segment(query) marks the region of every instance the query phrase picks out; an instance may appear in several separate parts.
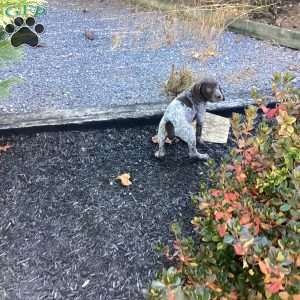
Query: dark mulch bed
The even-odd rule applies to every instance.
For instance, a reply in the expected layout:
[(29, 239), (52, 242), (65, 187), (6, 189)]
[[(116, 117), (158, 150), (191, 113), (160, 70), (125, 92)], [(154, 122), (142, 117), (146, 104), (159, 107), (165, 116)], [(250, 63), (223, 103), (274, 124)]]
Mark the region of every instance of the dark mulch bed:
[[(0, 137), (0, 144), (8, 142), (14, 146), (8, 152), (0, 155), (1, 174), (0, 193), (0, 299), (18, 300), (57, 299), (95, 299), (99, 300), (144, 299), (141, 290), (149, 284), (155, 271), (162, 267), (153, 248), (157, 242), (170, 242), (172, 238), (169, 232), (170, 222), (179, 221), (188, 224), (192, 214), (192, 206), (190, 202), (190, 194), (196, 192), (200, 178), (206, 178), (208, 168), (205, 162), (189, 161), (185, 144), (178, 144), (169, 148), (169, 157), (163, 161), (158, 161), (152, 156), (156, 146), (150, 143), (150, 138), (155, 132), (155, 127), (150, 124), (132, 128), (110, 128), (10, 134)], [(135, 180), (130, 188), (121, 187), (113, 178), (124, 172), (130, 172)], [(209, 145), (209, 152), (212, 158), (220, 159), (228, 148), (220, 145)]]

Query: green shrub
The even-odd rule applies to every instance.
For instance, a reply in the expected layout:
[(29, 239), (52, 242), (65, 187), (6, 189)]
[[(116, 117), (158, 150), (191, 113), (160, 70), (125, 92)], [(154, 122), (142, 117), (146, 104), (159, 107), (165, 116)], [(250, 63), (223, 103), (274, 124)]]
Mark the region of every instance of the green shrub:
[(247, 299), (267, 299), (300, 300), (300, 102), (299, 91), (292, 86), (292, 75), (276, 74), (274, 78), (273, 93), (279, 103), (275, 108), (267, 108), (262, 97), (253, 92), (263, 113), (261, 117), (257, 112), (258, 108), (253, 106), (248, 108), (244, 118), (237, 114), (232, 115), (232, 129), (236, 147), (231, 151), (230, 156), (219, 168), (213, 172), (209, 183), (201, 183), (201, 190), (194, 200), (198, 209), (192, 223), (196, 232), (196, 238), (184, 238), (176, 225), (172, 227), (176, 237), (172, 252), (168, 247), (164, 247), (164, 255), (173, 263), (173, 267), (162, 271), (147, 293), (150, 300), (162, 300)]
[[(11, 46), (9, 41), (5, 40), (6, 39), (0, 37), (0, 68), (1, 68), (12, 62), (22, 58), (22, 53), (21, 49), (17, 49)], [(0, 99), (1, 101), (2, 97), (6, 97), (9, 95), (9, 91), (11, 87), (20, 82), (21, 82), (21, 79), (16, 77), (11, 77), (7, 79), (2, 79), (0, 76)]]

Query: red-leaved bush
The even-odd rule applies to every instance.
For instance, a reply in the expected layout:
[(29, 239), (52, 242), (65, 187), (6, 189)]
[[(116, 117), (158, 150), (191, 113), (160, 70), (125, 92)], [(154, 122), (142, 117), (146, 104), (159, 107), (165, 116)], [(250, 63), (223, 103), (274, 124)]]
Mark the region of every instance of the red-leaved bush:
[[(259, 107), (252, 106), (247, 109), (244, 117), (234, 113), (232, 120), (232, 130), (236, 146), (231, 152), (229, 157), (218, 169), (213, 171), (209, 183), (202, 183), (200, 193), (192, 199), (197, 203), (197, 213), (192, 222), (196, 233), (196, 238), (184, 238), (176, 225), (172, 226), (175, 234), (174, 249), (164, 248), (164, 253), (169, 260), (173, 262), (173, 266), (160, 272), (148, 292), (148, 298), (155, 300), (159, 300), (256, 299), (265, 299), (300, 300), (300, 91), (292, 86), (293, 76), (277, 74), (274, 76), (273, 93), (278, 103), (275, 108), (266, 108), (264, 99), (253, 92)], [(258, 109), (263, 112), (259, 116)]]

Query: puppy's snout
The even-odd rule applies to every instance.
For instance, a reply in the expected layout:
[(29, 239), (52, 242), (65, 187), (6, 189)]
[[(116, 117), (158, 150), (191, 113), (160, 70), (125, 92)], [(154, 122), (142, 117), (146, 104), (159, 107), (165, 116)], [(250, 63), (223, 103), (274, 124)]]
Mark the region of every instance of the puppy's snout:
[(224, 101), (225, 99), (225, 98), (222, 92), (220, 91), (216, 91), (216, 95), (215, 95), (217, 100), (220, 101)]

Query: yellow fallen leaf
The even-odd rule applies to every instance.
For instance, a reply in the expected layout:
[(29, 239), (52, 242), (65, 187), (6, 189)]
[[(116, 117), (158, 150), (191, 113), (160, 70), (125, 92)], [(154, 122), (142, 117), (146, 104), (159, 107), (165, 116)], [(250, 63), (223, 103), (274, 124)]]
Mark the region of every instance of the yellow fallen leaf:
[(197, 263), (193, 262), (192, 261), (189, 265), (192, 267), (197, 267), (199, 265)]
[(222, 292), (222, 289), (221, 288), (216, 285), (218, 284), (213, 283), (209, 283), (208, 282), (207, 287), (216, 292)]
[(158, 135), (154, 135), (156, 136), (153, 136), (151, 140), (152, 140), (152, 143), (157, 144), (158, 144)]
[(202, 210), (206, 209), (206, 208), (210, 207), (210, 204), (206, 202), (201, 202), (199, 205), (199, 209)]
[(282, 300), (288, 300), (289, 298), (289, 294), (286, 292), (281, 292), (280, 291), (279, 296)]
[(254, 238), (253, 238), (249, 240), (244, 243), (243, 242), (243, 247), (246, 249), (250, 247), (254, 242)]
[(118, 180), (120, 180), (121, 184), (121, 185), (125, 186), (129, 186), (133, 183), (130, 180), (131, 176), (129, 175), (131, 174), (125, 173), (121, 175), (116, 178)]

